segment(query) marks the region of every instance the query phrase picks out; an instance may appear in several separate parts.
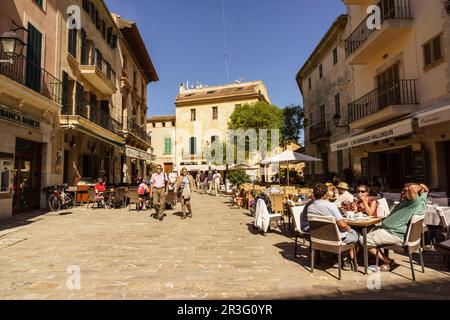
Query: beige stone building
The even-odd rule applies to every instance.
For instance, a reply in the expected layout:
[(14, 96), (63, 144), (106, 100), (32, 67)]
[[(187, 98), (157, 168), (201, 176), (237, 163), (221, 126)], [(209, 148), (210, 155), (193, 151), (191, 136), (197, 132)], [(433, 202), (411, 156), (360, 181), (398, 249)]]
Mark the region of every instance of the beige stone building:
[(154, 116), (148, 119), (147, 130), (151, 136), (152, 145), (154, 153), (156, 156), (156, 163), (164, 167), (164, 172), (169, 173), (175, 170), (179, 170), (176, 166), (176, 159), (175, 155), (176, 145), (175, 146), (176, 138), (176, 115), (168, 115), (166, 116)]
[[(385, 189), (400, 190), (405, 182), (412, 181), (427, 182), (432, 189), (450, 192), (450, 110), (450, 27), (450, 14), (447, 1), (437, 0), (385, 0), (376, 2), (367, 0), (343, 0), (348, 7), (348, 33), (346, 37), (346, 61), (353, 71), (351, 81), (351, 101), (348, 108), (348, 124), (351, 130), (351, 136), (331, 144), (332, 151), (352, 149), (353, 156), (352, 163), (354, 171), (362, 180), (371, 181), (374, 176), (381, 177)], [(367, 24), (368, 6), (372, 4), (378, 4), (381, 14), (380, 25), (376, 28), (368, 28), (374, 20), (370, 18)]]
[[(78, 173), (85, 180), (93, 180), (99, 177), (104, 177), (109, 184), (121, 182), (122, 169), (120, 165), (120, 159), (123, 154), (123, 148), (126, 140), (121, 136), (122, 128), (122, 96), (120, 88), (120, 84), (122, 69), (122, 57), (118, 41), (121, 36), (121, 32), (103, 1), (97, 0), (87, 1), (59, 0), (58, 4), (60, 12), (58, 29), (59, 33), (59, 47), (63, 88), (63, 106), (61, 114), (61, 125), (64, 137), (64, 181), (73, 184)], [(69, 28), (67, 22), (70, 17), (65, 13), (70, 5), (78, 5), (80, 9), (81, 29)]]
[(26, 45), (20, 55), (12, 58), (6, 55), (7, 48), (0, 45), (0, 115), (0, 220), (10, 217), (14, 214), (46, 207), (46, 195), (41, 189), (49, 185), (62, 182), (63, 171), (61, 137), (54, 129), (59, 127), (59, 114), (61, 107), (61, 83), (55, 45), (58, 41), (56, 32), (58, 11), (56, 6), (57, 0), (33, 1), (11, 0), (2, 2), (0, 13), (0, 35), (16, 29), (17, 38)]
[[(176, 99), (176, 127), (175, 150), (175, 162), (177, 167), (183, 166), (187, 166), (189, 170), (194, 171), (207, 168), (214, 164), (208, 161), (207, 153), (213, 143), (226, 143), (229, 118), (234, 111), (237, 105), (251, 104), (262, 101), (270, 102), (267, 90), (262, 81), (253, 81), (255, 82), (239, 83), (210, 87), (201, 87), (193, 89), (188, 88), (183, 85), (180, 88), (180, 92)], [(261, 159), (253, 159), (253, 163)], [(158, 143), (153, 139), (153, 143)]]
[(346, 63), (345, 52), (345, 37), (347, 25), (347, 16), (343, 15), (337, 18), (298, 73), (296, 77), (298, 85), (302, 94), (305, 114), (305, 150), (306, 154), (322, 159), (322, 163), (311, 163), (307, 165), (306, 180), (311, 182), (318, 181), (324, 181), (332, 178), (330, 173), (337, 173), (341, 179), (347, 179), (345, 174), (350, 167), (350, 149), (335, 151), (330, 150), (330, 144), (348, 136), (349, 130), (341, 124), (347, 122), (347, 107), (350, 101), (350, 83), (352, 68)]
[(154, 66), (136, 23), (131, 21), (126, 20), (117, 15), (113, 14), (116, 23), (121, 31), (122, 36), (119, 40), (122, 59), (121, 86), (122, 104), (122, 113), (120, 118), (123, 126), (121, 134), (125, 139), (125, 153), (121, 156), (122, 182), (130, 182), (130, 178), (134, 176), (148, 177), (151, 171), (151, 167), (154, 162), (154, 156), (151, 150), (150, 138), (147, 132), (147, 87), (150, 82), (155, 82), (159, 80)]

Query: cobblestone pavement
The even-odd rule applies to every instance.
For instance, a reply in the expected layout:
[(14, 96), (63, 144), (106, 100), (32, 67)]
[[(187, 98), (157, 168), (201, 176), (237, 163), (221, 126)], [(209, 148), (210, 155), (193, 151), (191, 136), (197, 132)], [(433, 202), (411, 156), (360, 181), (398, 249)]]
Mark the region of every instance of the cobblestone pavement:
[[(393, 256), (401, 266), (392, 273), (381, 274), (381, 290), (368, 290), (378, 284), (374, 276), (368, 277), (359, 272), (343, 271), (343, 281), (336, 280), (337, 270), (330, 267), (329, 259), (324, 259), (314, 274), (310, 273), (307, 247), (300, 248), (300, 257), (294, 259), (293, 239), (283, 236), (276, 228), (265, 237), (251, 229), (252, 218), (243, 210), (229, 208), (227, 197), (212, 197), (205, 195), (194, 195), (193, 201), (194, 219), (181, 220), (178, 212), (169, 210), (167, 219), (162, 222), (152, 219), (149, 212), (130, 212), (126, 209), (111, 210), (78, 208), (58, 214), (31, 214), (17, 216), (0, 224), (0, 299), (295, 299), (299, 298), (316, 299), (343, 299), (350, 298), (365, 299), (416, 298), (450, 299), (450, 274), (446, 270), (442, 258), (432, 251), (427, 251), (425, 255), (426, 273), (417, 272), (417, 283), (412, 282), (407, 256)], [(80, 271), (80, 290), (69, 290), (67, 284), (77, 284), (67, 271), (70, 266), (77, 266)]]

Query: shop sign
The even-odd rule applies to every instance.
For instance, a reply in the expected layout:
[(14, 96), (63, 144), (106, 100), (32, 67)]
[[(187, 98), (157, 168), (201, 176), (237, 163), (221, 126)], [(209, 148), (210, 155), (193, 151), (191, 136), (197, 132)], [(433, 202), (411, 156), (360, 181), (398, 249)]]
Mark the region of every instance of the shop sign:
[(418, 119), (419, 127), (424, 127), (448, 121), (450, 121), (450, 105), (445, 107), (437, 109), (431, 112), (424, 113), (421, 115), (419, 115)]
[(36, 129), (40, 129), (41, 125), (40, 121), (38, 121), (24, 115), (11, 111), (11, 110), (0, 107), (0, 119), (6, 120), (12, 122), (30, 127)]
[(409, 134), (413, 131), (411, 119), (406, 122), (404, 122), (393, 125), (394, 126), (385, 127), (381, 129), (362, 134), (340, 141), (331, 145), (331, 150), (334, 152), (375, 142), (380, 141), (387, 139)]
[(146, 152), (134, 148), (128, 147), (126, 147), (126, 155), (127, 157), (132, 158), (144, 160), (150, 162), (152, 161), (152, 158), (150, 154)]

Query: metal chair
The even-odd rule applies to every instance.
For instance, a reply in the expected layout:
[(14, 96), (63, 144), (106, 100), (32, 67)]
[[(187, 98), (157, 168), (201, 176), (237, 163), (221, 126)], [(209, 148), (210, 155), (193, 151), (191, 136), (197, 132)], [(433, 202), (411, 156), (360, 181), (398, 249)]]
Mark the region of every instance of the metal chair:
[(441, 208), (437, 208), (437, 212), (439, 216), (441, 224), (443, 236), (445, 240), (449, 240), (450, 238), (450, 224), (446, 217), (445, 210), (449, 210), (450, 212), (450, 208), (445, 208), (439, 207)]
[(424, 216), (413, 216), (409, 224), (407, 232), (406, 239), (405, 243), (401, 246), (383, 246), (377, 247), (376, 266), (379, 262), (379, 254), (381, 249), (388, 250), (386, 251), (392, 250), (397, 252), (402, 251), (409, 255), (410, 264), (412, 275), (413, 281), (416, 281), (413, 260), (412, 255), (419, 250), (420, 262), (422, 269), (422, 273), (425, 273), (425, 270), (423, 258), (423, 244), (422, 242), (424, 230)]
[(97, 203), (96, 197), (97, 197), (95, 192), (94, 189), (90, 188), (86, 191), (88, 192), (88, 197), (87, 208), (88, 210), (91, 204), (94, 205), (90, 208), (95, 208), (94, 204)]
[(354, 256), (355, 272), (358, 271), (356, 247), (355, 243), (346, 244), (342, 241), (338, 227), (336, 223), (336, 219), (332, 216), (328, 216), (308, 215), (308, 219), (310, 227), (311, 241), (311, 272), (314, 273), (314, 267), (315, 251), (322, 251), (338, 255), (338, 279), (341, 280), (342, 262), (342, 253), (350, 250), (354, 250)]

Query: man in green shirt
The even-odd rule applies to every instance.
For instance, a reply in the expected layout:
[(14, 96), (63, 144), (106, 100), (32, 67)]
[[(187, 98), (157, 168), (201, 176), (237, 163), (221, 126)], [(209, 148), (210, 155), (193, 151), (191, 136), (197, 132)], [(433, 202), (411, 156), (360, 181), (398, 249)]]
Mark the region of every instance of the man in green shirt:
[[(367, 235), (367, 244), (369, 248), (369, 253), (375, 256), (377, 255), (377, 247), (389, 245), (403, 245), (410, 220), (414, 215), (424, 215), (427, 209), (428, 187), (422, 184), (409, 184), (405, 186), (402, 195), (402, 201), (394, 210), (389, 217), (384, 220), (381, 227), (376, 228)], [(379, 253), (379, 259), (384, 263), (381, 267), (381, 271), (390, 271), (392, 266), (394, 265), (394, 261), (385, 256), (381, 253)]]

